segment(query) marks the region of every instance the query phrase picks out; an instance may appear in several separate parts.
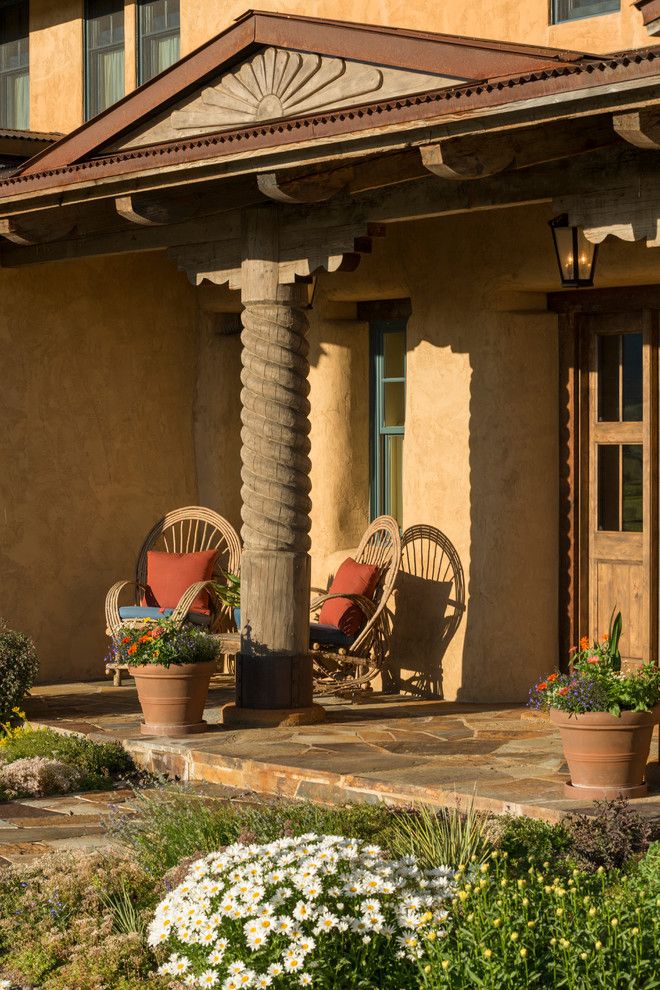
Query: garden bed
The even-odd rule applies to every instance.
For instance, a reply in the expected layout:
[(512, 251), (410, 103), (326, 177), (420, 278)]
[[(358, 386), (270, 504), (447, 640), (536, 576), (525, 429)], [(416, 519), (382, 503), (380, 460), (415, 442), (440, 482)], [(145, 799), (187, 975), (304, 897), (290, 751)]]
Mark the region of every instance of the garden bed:
[[(412, 812), (365, 805), (326, 808), (306, 803), (265, 802), (253, 796), (220, 800), (201, 796), (180, 785), (137, 792), (130, 817), (118, 812), (109, 824), (110, 833), (121, 846), (122, 853), (56, 856), (34, 867), (13, 867), (0, 874), (0, 976), (10, 987), (49, 990), (149, 990), (207, 985), (232, 990), (231, 978), (247, 973), (236, 986), (299, 987), (301, 974), (268, 975), (274, 961), (246, 944), (242, 920), (213, 915), (212, 893), (204, 892), (200, 903), (213, 927), (212, 945), (186, 944), (168, 934), (154, 943), (166, 901), (193, 870), (193, 886), (202, 881), (223, 848), (244, 844), (233, 856), (261, 861), (257, 844), (276, 843), (276, 855), (301, 849), (294, 837), (312, 834), (351, 837), (375, 865), (414, 854), (419, 867), (406, 860), (409, 882), (417, 882), (423, 870), (447, 866), (432, 917), (407, 930), (396, 900), (381, 890), (379, 912), (394, 929), (364, 932), (351, 922), (347, 930), (300, 934), (316, 944), (302, 953), (309, 980), (322, 990), (384, 990), (387, 973), (396, 973), (396, 990), (485, 987), (519, 990), (534, 986), (649, 990), (657, 986), (658, 928), (656, 920), (660, 901), (660, 843), (653, 841), (652, 827), (622, 802), (601, 807), (594, 818), (576, 817), (558, 825), (522, 818), (491, 819), (473, 812)], [(291, 884), (301, 884), (300, 899), (311, 904), (317, 927), (321, 909), (332, 900), (336, 914), (361, 918), (367, 891), (316, 895), (297, 873)], [(264, 885), (276, 914), (285, 910), (272, 887), (278, 880), (270, 875)], [(426, 917), (425, 888), (421, 884), (418, 905), (411, 904), (412, 919)], [(416, 939), (415, 951), (402, 958), (402, 935)]]

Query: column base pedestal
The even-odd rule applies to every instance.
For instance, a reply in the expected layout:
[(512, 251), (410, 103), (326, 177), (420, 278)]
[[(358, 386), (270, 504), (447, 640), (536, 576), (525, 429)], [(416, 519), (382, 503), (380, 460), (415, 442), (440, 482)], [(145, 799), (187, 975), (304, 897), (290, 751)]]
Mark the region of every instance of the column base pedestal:
[(315, 724), (324, 721), (326, 717), (326, 711), (321, 705), (315, 704), (301, 708), (278, 709), (252, 708), (239, 707), (234, 702), (224, 706), (222, 710), (222, 723), (226, 726), (239, 728), (260, 727), (264, 728), (273, 727), (292, 727), (303, 725)]

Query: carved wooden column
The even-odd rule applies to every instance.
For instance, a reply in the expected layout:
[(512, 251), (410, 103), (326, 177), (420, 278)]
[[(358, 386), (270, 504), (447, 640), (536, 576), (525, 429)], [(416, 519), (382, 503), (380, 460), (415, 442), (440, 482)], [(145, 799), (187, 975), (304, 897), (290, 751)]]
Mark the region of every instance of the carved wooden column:
[(280, 283), (279, 244), (276, 207), (253, 210), (245, 215), (242, 238), (241, 293), (243, 305), (242, 450), (243, 552), (241, 570), (241, 653), (237, 660), (236, 705), (225, 708), (224, 721), (264, 724), (318, 721), (323, 715), (323, 709), (312, 704), (312, 661), (309, 651), (310, 562), (310, 442), (307, 322), (305, 308), (307, 298), (305, 285)]

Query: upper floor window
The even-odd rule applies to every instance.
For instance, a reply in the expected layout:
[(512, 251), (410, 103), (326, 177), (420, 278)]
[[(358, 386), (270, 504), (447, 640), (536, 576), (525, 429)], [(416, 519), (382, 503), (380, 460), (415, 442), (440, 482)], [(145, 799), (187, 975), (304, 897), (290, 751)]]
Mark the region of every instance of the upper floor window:
[(552, 21), (555, 23), (594, 16), (620, 10), (620, 0), (552, 0)]
[(180, 43), (180, 31), (179, 0), (141, 0), (138, 9), (138, 81), (140, 85), (163, 71), (179, 59)]
[(0, 0), (0, 126), (10, 129), (29, 129), (29, 0)]
[(384, 514), (392, 515), (402, 526), (403, 514), (403, 457), (405, 426), (406, 358), (406, 319), (401, 319), (387, 320), (372, 320), (371, 325), (371, 414), (372, 431), (371, 446), (371, 518)]
[(85, 11), (85, 57), (86, 81), (85, 90), (86, 118), (89, 119), (109, 107), (123, 96), (125, 91), (124, 68), (124, 0), (86, 0)]

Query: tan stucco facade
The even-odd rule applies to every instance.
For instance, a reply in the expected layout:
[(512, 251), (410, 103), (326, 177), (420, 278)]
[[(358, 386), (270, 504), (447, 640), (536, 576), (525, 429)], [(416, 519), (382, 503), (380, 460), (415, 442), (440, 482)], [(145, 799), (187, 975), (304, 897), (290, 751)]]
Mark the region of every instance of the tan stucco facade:
[[(393, 659), (394, 672), (429, 673), (447, 697), (468, 700), (522, 700), (532, 679), (557, 661), (558, 447), (557, 322), (545, 309), (545, 294), (558, 286), (548, 227), (549, 207), (526, 207), (392, 226), (355, 272), (320, 276), (310, 317), (313, 584), (320, 588), (359, 539), (369, 517), (369, 327), (358, 319), (357, 302), (408, 298), (406, 435), (404, 461), (404, 527), (421, 522), (440, 528), (456, 548), (465, 574), (467, 609), (443, 659), (434, 652), (432, 630), (439, 617), (399, 591), (396, 606), (408, 636)], [(207, 285), (195, 290), (163, 254), (155, 253), (0, 271), (0, 356), (5, 382), (0, 408), (4, 428), (0, 442), (0, 610), (9, 622), (36, 637), (45, 681), (103, 676), (103, 600), (113, 580), (131, 577), (136, 552), (151, 523), (165, 510), (199, 500), (240, 524), (240, 339), (222, 314), (239, 311), (237, 294)], [(601, 250), (599, 285), (643, 284), (660, 281), (657, 252), (642, 245), (607, 241)]]
[[(427, 31), (462, 35), (600, 53), (648, 45), (653, 41), (643, 26), (641, 14), (632, 5), (632, 0), (622, 0), (620, 12), (550, 25), (548, 0), (465, 0), (461, 2), (438, 3), (427, 0), (415, 4), (366, 0), (357, 8), (347, 0), (317, 0), (311, 3), (300, 0), (263, 0), (260, 9)], [(33, 130), (67, 132), (83, 122), (83, 0), (30, 0), (30, 125)], [(231, 25), (246, 9), (245, 0), (234, 0), (220, 4), (211, 0), (181, 0), (181, 54), (185, 55)], [(134, 0), (127, 0), (125, 7), (125, 81), (127, 94), (136, 86), (136, 5)]]

